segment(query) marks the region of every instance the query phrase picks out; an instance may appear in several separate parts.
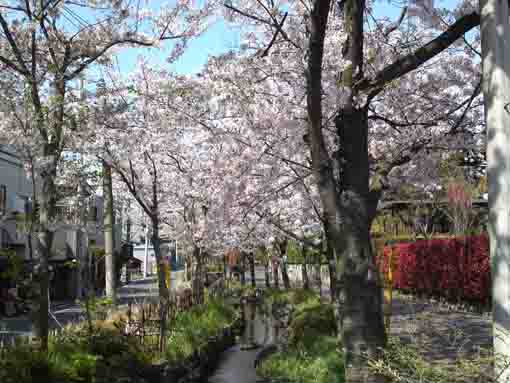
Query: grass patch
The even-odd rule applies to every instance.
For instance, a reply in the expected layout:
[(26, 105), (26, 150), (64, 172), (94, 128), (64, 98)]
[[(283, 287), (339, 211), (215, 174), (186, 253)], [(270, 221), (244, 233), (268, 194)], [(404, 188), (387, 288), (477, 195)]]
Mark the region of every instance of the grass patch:
[(302, 344), (271, 356), (260, 364), (257, 370), (259, 376), (276, 381), (299, 383), (340, 383), (344, 381), (344, 373), (342, 359), (340, 354), (337, 350), (337, 341), (336, 337), (323, 335), (315, 338), (313, 343), (306, 345)]
[(189, 356), (199, 349), (212, 337), (217, 335), (235, 320), (237, 312), (221, 300), (212, 300), (206, 305), (195, 307), (186, 312), (178, 313), (176, 318), (169, 325), (169, 334), (166, 354), (162, 356), (155, 348), (156, 342), (146, 338), (142, 344), (139, 337), (122, 333), (119, 327), (109, 321), (94, 321), (94, 328), (91, 334), (88, 329), (88, 324), (83, 323), (67, 327), (63, 332), (50, 337), (48, 352), (40, 352), (36, 345), (20, 340), (13, 346), (0, 351), (0, 383), (111, 383), (122, 381), (134, 376), (142, 369), (162, 359), (177, 363)]
[(189, 357), (195, 350), (199, 350), (206, 344), (210, 337), (219, 335), (223, 329), (231, 325), (237, 317), (237, 313), (233, 307), (228, 305), (222, 300), (211, 300), (207, 305), (194, 307), (187, 311), (178, 313), (171, 326), (169, 338), (167, 344), (166, 358), (170, 361), (178, 361)]
[(339, 383), (344, 381), (343, 359), (338, 349), (338, 340), (336, 336), (336, 326), (333, 309), (330, 304), (321, 303), (318, 295), (310, 291), (299, 289), (287, 291), (276, 290), (269, 293), (270, 301), (279, 304), (291, 304), (293, 308), (289, 329), (289, 342), (285, 349), (263, 360), (257, 369), (259, 376), (277, 382), (310, 383)]
[[(489, 354), (471, 359), (459, 359), (452, 363), (431, 363), (425, 360), (419, 353), (419, 351), (415, 345), (404, 345), (396, 338), (390, 338), (387, 346), (383, 353), (381, 360), (370, 362), (370, 366), (373, 371), (384, 376), (391, 382), (419, 382), (442, 383), (487, 382), (493, 381), (492, 374), (492, 367), (495, 361), (494, 356)], [(509, 365), (507, 359), (505, 365)]]
[(300, 289), (290, 289), (286, 290), (274, 289), (267, 289), (265, 292), (265, 302), (268, 304), (290, 304), (296, 306), (312, 301), (320, 302), (320, 298), (317, 293), (310, 290)]
[(302, 345), (305, 349), (314, 347), (314, 342), (317, 337), (321, 336), (336, 335), (336, 325), (333, 308), (331, 304), (322, 304), (312, 298), (298, 305), (293, 313), (289, 328), (289, 345), (296, 346)]

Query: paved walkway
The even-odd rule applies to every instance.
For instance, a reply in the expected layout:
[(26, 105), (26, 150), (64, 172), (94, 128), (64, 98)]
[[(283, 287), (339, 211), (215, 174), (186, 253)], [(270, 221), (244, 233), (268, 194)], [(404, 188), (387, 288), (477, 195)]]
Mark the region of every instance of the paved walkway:
[(479, 314), (449, 309), (440, 303), (398, 294), (393, 301), (393, 313), (391, 323), (391, 334), (399, 337), (403, 343), (411, 343), (417, 347), (421, 355), (430, 362), (453, 362), (460, 358), (473, 358), (480, 355), (487, 355), (487, 350), (492, 350), (492, 327), (490, 314)]

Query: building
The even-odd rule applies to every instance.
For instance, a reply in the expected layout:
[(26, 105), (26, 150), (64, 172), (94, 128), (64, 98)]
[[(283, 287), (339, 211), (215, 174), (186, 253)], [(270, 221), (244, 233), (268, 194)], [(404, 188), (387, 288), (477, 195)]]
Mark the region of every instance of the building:
[(24, 256), (26, 236), (17, 226), (17, 216), (25, 213), (32, 196), (32, 183), (25, 171), (23, 163), (13, 150), (8, 146), (0, 144), (0, 248), (15, 248), (18, 253)]
[[(77, 190), (63, 185), (59, 185), (59, 195), (63, 196), (57, 201), (56, 214), (57, 229), (54, 233), (50, 262), (50, 268), (51, 284), (50, 291), (52, 299), (68, 299), (80, 297), (80, 287), (84, 276), (83, 267), (76, 267), (77, 264), (84, 264), (87, 255), (84, 251), (84, 239), (86, 238), (90, 249), (99, 249), (104, 248), (103, 215), (103, 197), (94, 193), (87, 194), (84, 199), (85, 203), (86, 231), (82, 230), (80, 223), (79, 194)], [(17, 255), (24, 259), (27, 271), (31, 269), (32, 259), (36, 254), (31, 249), (36, 249), (36, 242), (33, 236), (30, 244), (25, 217), (33, 211), (33, 188), (32, 181), (25, 171), (22, 160), (10, 146), (0, 145), (0, 249), (8, 249), (15, 250)], [(121, 223), (114, 227), (114, 250), (119, 256), (124, 252), (129, 253), (129, 248), (122, 240)], [(5, 256), (0, 255), (0, 273), (6, 268)], [(7, 286), (12, 284), (3, 283)]]
[[(154, 250), (152, 243), (148, 243), (147, 246), (143, 242), (133, 246), (133, 257), (141, 261), (142, 267), (142, 273), (144, 269), (145, 259), (145, 255), (147, 251), (147, 262), (148, 260), (147, 273), (150, 275), (154, 275), (156, 272), (156, 260)], [(172, 240), (162, 240), (161, 246), (161, 250), (163, 257), (169, 257), (171, 264), (171, 270), (175, 270), (183, 268), (182, 259), (176, 251), (176, 241)]]

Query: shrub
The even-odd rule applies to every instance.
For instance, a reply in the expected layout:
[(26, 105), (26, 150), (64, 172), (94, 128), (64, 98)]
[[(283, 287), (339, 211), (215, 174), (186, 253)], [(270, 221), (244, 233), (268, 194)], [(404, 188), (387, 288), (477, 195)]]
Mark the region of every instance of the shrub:
[(332, 336), (320, 336), (315, 338), (314, 342), (306, 347), (303, 345), (278, 353), (274, 354), (261, 362), (257, 369), (257, 374), (262, 377), (277, 382), (281, 381), (285, 382), (300, 383), (340, 383), (344, 381), (344, 373), (341, 353), (337, 351), (337, 339)]
[(419, 353), (415, 345), (404, 345), (396, 338), (390, 338), (387, 346), (383, 352), (382, 359), (375, 361), (370, 361), (370, 367), (373, 372), (380, 374), (386, 377), (389, 382), (396, 382), (453, 383), (476, 382), (488, 382), (492, 381), (491, 377), (494, 360), (494, 356), (481, 356), (471, 359), (458, 359), (452, 363), (442, 362), (431, 363), (425, 360)]
[(384, 249), (384, 259), (380, 260), (382, 271), (386, 272), (388, 268), (387, 258), (391, 250), (397, 253), (394, 260), (393, 286), (399, 289), (446, 297), (450, 299), (474, 301), (483, 304), (489, 303), (490, 297), (490, 271), (489, 246), (487, 236), (474, 236), (461, 238), (421, 240), (411, 243), (401, 243)]
[(321, 303), (319, 297), (316, 293), (300, 289), (285, 291), (273, 291), (270, 296), (273, 301), (282, 304), (291, 304), (293, 309), (289, 326), (289, 344), (285, 349), (264, 359), (257, 369), (257, 373), (261, 376), (275, 382), (312, 383), (335, 383), (344, 381), (344, 377), (342, 356), (338, 350), (338, 340), (336, 336), (336, 324), (332, 304)]
[(306, 347), (312, 347), (317, 337), (323, 335), (334, 335), (336, 332), (336, 324), (332, 305), (328, 304), (322, 304), (315, 300), (310, 300), (299, 305), (293, 313), (289, 328), (289, 344), (296, 345), (302, 344)]
[(210, 338), (219, 335), (222, 330), (233, 322), (236, 317), (236, 313), (234, 309), (223, 301), (224, 300), (212, 300), (206, 305), (196, 306), (187, 311), (179, 312), (174, 320), (170, 325), (170, 333), (167, 344), (166, 357), (172, 361), (180, 361), (190, 356), (195, 350), (199, 350)]
[(265, 303), (271, 304), (275, 303), (280, 305), (285, 304), (298, 305), (312, 299), (319, 301), (319, 297), (316, 292), (311, 291), (313, 290), (301, 289), (290, 289), (286, 290), (272, 289), (268, 289), (265, 294), (266, 296)]

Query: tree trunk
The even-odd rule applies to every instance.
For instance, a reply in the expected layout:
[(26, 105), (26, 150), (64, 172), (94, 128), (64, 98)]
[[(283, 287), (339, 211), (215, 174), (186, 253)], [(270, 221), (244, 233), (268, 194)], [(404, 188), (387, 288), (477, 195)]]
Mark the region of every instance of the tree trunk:
[(160, 301), (159, 308), (160, 329), (159, 330), (159, 351), (164, 352), (164, 346), (166, 341), (167, 315), (169, 309), (170, 299), (170, 295), (166, 283), (164, 262), (161, 251), (159, 232), (159, 219), (156, 212), (151, 218), (152, 228), (152, 239), (157, 268), (158, 282), (158, 289)]
[(250, 255), (249, 259), (250, 263), (251, 282), (252, 287), (256, 287), (256, 283), (255, 266), (255, 254), (252, 252)]
[(40, 346), (42, 350), (47, 350), (48, 346), (49, 316), (49, 277), (48, 268), (53, 239), (53, 234), (50, 228), (50, 223), (54, 220), (55, 214), (56, 193), (55, 182), (57, 165), (56, 160), (57, 156), (52, 153), (51, 149), (45, 147), (45, 154), (48, 161), (47, 166), (40, 172), (41, 182), (41, 193), (38, 194), (39, 200), (39, 228), (37, 245), (38, 253), (35, 264), (34, 270), (36, 286), (34, 286), (35, 294), (34, 320), (36, 337), (40, 340)]
[[(489, 221), (490, 249), (492, 284), (493, 338), (495, 354), (503, 360), (510, 358), (510, 245), (509, 241), (510, 225), (510, 176), (509, 168), (510, 158), (509, 148), (510, 144), (510, 115), (508, 107), (510, 96), (510, 38), (509, 9), (508, 2), (495, 0), (482, 0), (480, 4), (481, 8), (481, 22), (483, 77), (483, 86), (487, 132), (487, 148), (489, 203)], [(495, 374), (498, 382), (505, 382), (510, 380), (510, 369), (502, 363), (495, 363)]]
[(270, 288), (270, 269), (269, 262), (267, 262), (264, 264), (265, 278), (265, 284), (266, 288)]
[(241, 253), (241, 273), (240, 277), (241, 281), (241, 285), (244, 286), (246, 283), (245, 273), (246, 269), (246, 253), (242, 252)]
[(80, 299), (87, 297), (88, 293), (89, 268), (88, 256), (88, 239), (87, 222), (86, 199), (86, 195), (85, 180), (80, 180), (79, 185), (79, 216), (77, 242), (78, 262), (77, 283), (77, 298)]
[(105, 260), (105, 283), (106, 297), (112, 300), (112, 304), (115, 308), (116, 302), (116, 275), (114, 253), (114, 216), (113, 201), (112, 178), (111, 167), (105, 162), (103, 162), (103, 187), (104, 209), (104, 238)]
[(307, 249), (305, 245), (303, 245), (302, 248), (303, 261), (302, 270), (303, 288), (308, 290), (310, 288), (308, 272), (307, 268), (307, 264), (308, 258)]
[(320, 256), (319, 254), (319, 259), (317, 264), (316, 265), (316, 276), (320, 297), (322, 294), (322, 284), (321, 271), (321, 267)]
[(193, 290), (194, 300), (196, 304), (203, 304), (203, 292), (204, 288), (202, 260), (201, 249), (195, 245), (194, 247), (193, 254), (196, 264), (195, 274), (192, 278), (193, 282)]
[(278, 263), (277, 261), (273, 261), (273, 274), (274, 286), (277, 290), (279, 287)]
[(223, 276), (225, 280), (226, 282), (228, 278), (228, 273), (227, 258), (226, 254), (224, 254), (223, 257)]
[(339, 211), (334, 215), (341, 217), (339, 236), (333, 238), (335, 249), (341, 256), (341, 266), (338, 271), (340, 305), (343, 309), (340, 327), (343, 333), (344, 361), (346, 368), (346, 382), (378, 382), (383, 380), (381, 376), (373, 375), (369, 370), (367, 358), (374, 359), (379, 358), (381, 348), (385, 346), (386, 342), (382, 308), (382, 292), (370, 238), (370, 228), (373, 215), (373, 206), (369, 189), (368, 128), (367, 111), (355, 109), (349, 112), (345, 111), (341, 117), (336, 120), (337, 128), (342, 144), (342, 162), (341, 193), (338, 205)]
[(285, 289), (290, 289), (290, 280), (288, 276), (287, 259), (287, 252), (288, 242), (289, 241), (285, 240), (279, 243), (279, 249), (282, 261), (281, 269), (282, 275), (282, 280), (284, 284)]
[(333, 244), (327, 229), (325, 230), (326, 236), (325, 234), (326, 246), (326, 254), (328, 265), (328, 269), (330, 281), (330, 293), (332, 303), (337, 302), (337, 269), (336, 264), (337, 266), (337, 261), (335, 256), (335, 252)]
[(290, 284), (290, 280), (288, 274), (288, 267), (287, 262), (284, 261), (282, 264), (282, 278), (284, 285), (285, 289), (289, 289), (291, 288)]

